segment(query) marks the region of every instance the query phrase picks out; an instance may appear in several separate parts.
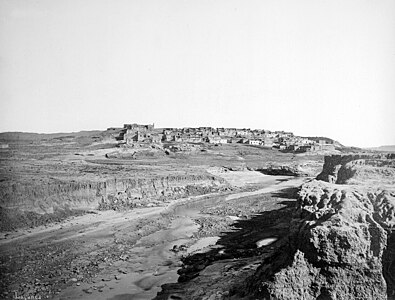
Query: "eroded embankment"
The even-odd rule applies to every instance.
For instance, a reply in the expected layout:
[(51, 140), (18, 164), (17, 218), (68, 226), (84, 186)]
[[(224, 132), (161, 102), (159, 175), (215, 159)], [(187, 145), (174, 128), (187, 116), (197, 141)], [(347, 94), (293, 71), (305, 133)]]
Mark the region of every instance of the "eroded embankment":
[[(172, 293), (181, 299), (274, 299), (278, 300), (305, 299), (395, 299), (395, 253), (393, 249), (394, 242), (395, 208), (395, 190), (389, 183), (394, 181), (394, 161), (392, 156), (363, 156), (364, 163), (360, 163), (361, 155), (327, 158), (323, 173), (328, 173), (328, 165), (337, 165), (338, 161), (346, 162), (340, 166), (357, 166), (356, 172), (349, 175), (347, 182), (353, 182), (353, 186), (335, 184), (331, 177), (324, 177), (328, 182), (314, 180), (302, 185), (298, 193), (298, 203), (292, 211), (292, 217), (287, 219), (276, 211), (263, 213), (266, 221), (276, 215), (276, 222), (286, 222), (287, 229), (274, 245), (274, 250), (264, 245), (257, 249), (249, 249), (241, 261), (237, 253), (222, 258), (218, 254), (213, 263), (208, 256), (201, 257), (198, 261), (210, 261), (204, 265), (191, 262), (191, 266), (195, 271), (188, 276), (184, 276), (185, 281), (177, 285), (165, 286), (158, 299), (162, 299)], [(250, 225), (250, 232), (240, 232), (247, 242), (258, 235), (259, 231), (251, 220), (246, 222)], [(370, 173), (363, 168), (376, 168), (364, 185), (363, 177)], [(259, 229), (263, 232), (267, 230), (266, 226)], [(237, 239), (236, 244), (243, 243)], [(212, 283), (215, 276), (216, 285)], [(378, 181), (382, 184), (371, 184)], [(208, 280), (211, 273), (214, 277)]]
[[(395, 272), (395, 256), (391, 246), (393, 242), (393, 230), (395, 223), (395, 194), (393, 189), (388, 190), (384, 184), (394, 180), (393, 171), (394, 162), (391, 155), (376, 156), (360, 155), (348, 156), (326, 157), (323, 172), (317, 177), (331, 182), (314, 181), (304, 184), (299, 193), (298, 208), (291, 223), (289, 241), (285, 248), (279, 250), (281, 262), (263, 261), (257, 272), (246, 281), (247, 294), (269, 299), (393, 299), (395, 295), (395, 282), (393, 276)], [(381, 180), (384, 187), (369, 185), (369, 179), (365, 185), (339, 185), (332, 182), (361, 182), (371, 168), (377, 170), (370, 175), (370, 180)]]
[(324, 165), (321, 173), (317, 177), (318, 180), (326, 181), (331, 183), (344, 184), (373, 184), (377, 183), (384, 184), (382, 183), (395, 184), (394, 178), (395, 178), (395, 153), (390, 153), (388, 154), (361, 154), (339, 155), (326, 156), (324, 160)]
[(75, 181), (56, 181), (45, 184), (24, 185), (12, 184), (5, 186), (0, 190), (1, 208), (1, 213), (4, 217), (0, 224), (0, 230), (9, 230), (26, 225), (33, 226), (53, 220), (64, 215), (77, 214), (87, 210), (98, 209), (104, 210), (111, 209), (120, 209), (161, 205), (164, 202), (184, 197), (204, 194), (229, 189), (229, 185), (221, 178), (210, 175), (186, 175), (184, 176), (172, 176), (148, 178), (117, 178), (100, 181), (83, 182)]
[[(180, 266), (180, 257), (206, 246), (217, 240), (217, 236), (226, 225), (233, 222), (229, 216), (239, 216), (244, 219), (248, 215), (253, 215), (263, 207), (269, 207), (277, 205), (274, 201), (265, 202), (253, 192), (256, 198), (250, 197), (243, 190), (229, 194), (216, 193), (209, 195), (183, 198), (161, 207), (143, 208), (119, 212), (113, 211), (101, 211), (68, 220), (57, 225), (25, 231), (16, 236), (9, 236), (2, 241), (1, 254), (1, 281), (0, 290), (4, 291), (1, 296), (5, 299), (11, 298), (15, 293), (22, 297), (55, 297), (55, 299), (151, 299), (165, 282), (174, 282), (178, 276), (176, 271)], [(256, 184), (255, 175), (261, 177), (260, 193), (272, 192), (284, 187), (298, 185), (301, 179), (286, 181), (257, 173), (249, 177)], [(208, 221), (198, 222), (196, 218), (201, 220), (214, 213)], [(221, 216), (216, 216), (217, 212), (221, 212)], [(199, 212), (203, 206), (205, 211)]]
[(387, 245), (387, 236), (394, 224), (395, 194), (387, 191), (370, 189), (364, 190), (346, 187), (338, 187), (322, 182), (314, 181), (304, 185), (300, 191), (299, 206), (290, 227), (290, 235), (287, 247), (282, 250), (283, 263), (264, 261), (262, 265), (248, 281), (247, 290), (253, 294), (272, 299), (387, 299), (387, 285), (389, 295), (393, 294), (393, 281), (389, 280), (387, 274), (395, 271), (393, 265), (394, 257), (389, 257), (386, 253), (386, 262), (382, 262)]

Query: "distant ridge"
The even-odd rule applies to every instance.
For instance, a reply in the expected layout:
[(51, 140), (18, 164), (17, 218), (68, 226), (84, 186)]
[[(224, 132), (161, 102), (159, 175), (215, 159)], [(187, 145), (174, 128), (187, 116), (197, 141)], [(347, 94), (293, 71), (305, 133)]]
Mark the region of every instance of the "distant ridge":
[[(48, 133), (21, 132), (0, 132), (0, 141), (4, 142), (9, 141), (9, 142), (28, 141), (42, 141), (54, 139), (60, 139), (85, 138), (113, 136), (117, 131), (118, 133), (123, 130), (123, 128), (111, 127), (104, 130), (85, 130), (77, 132), (70, 132)], [(308, 139), (312, 141), (320, 142), (318, 141), (326, 141), (323, 143), (329, 144), (333, 144), (336, 149), (342, 151), (346, 149), (352, 152), (359, 151), (361, 148), (351, 147), (346, 147), (337, 141), (327, 137), (317, 136), (308, 136), (304, 137), (300, 136), (300, 138)], [(274, 131), (274, 133), (279, 132), (285, 132), (283, 131)], [(269, 133), (272, 131), (268, 131)]]
[(395, 152), (395, 145), (385, 145), (377, 147), (372, 147), (366, 149), (372, 150), (379, 151), (391, 152)]
[(50, 138), (58, 138), (70, 136), (75, 137), (81, 137), (88, 136), (96, 134), (99, 134), (104, 131), (97, 130), (93, 130), (91, 131), (85, 131), (66, 133), (40, 133), (18, 132), (4, 132), (0, 133), (0, 140), (16, 141), (21, 140), (41, 140)]

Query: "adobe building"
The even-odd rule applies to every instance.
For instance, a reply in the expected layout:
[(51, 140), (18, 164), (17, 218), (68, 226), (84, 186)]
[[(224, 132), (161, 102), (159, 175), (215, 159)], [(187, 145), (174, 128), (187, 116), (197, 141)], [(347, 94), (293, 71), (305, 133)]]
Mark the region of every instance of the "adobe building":
[(154, 124), (144, 125), (133, 123), (135, 124), (124, 124), (123, 140), (126, 141), (126, 144), (143, 143), (153, 143), (159, 142), (162, 138), (162, 136), (160, 136), (154, 132)]

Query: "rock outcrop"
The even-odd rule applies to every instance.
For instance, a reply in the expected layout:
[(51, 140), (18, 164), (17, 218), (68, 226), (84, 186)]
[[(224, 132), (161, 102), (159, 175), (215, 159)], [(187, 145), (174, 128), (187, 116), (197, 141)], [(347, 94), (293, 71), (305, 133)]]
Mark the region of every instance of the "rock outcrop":
[(340, 188), (324, 182), (313, 181), (304, 185), (300, 191), (299, 206), (290, 228), (289, 242), (283, 255), (288, 257), (284, 265), (273, 268), (271, 263), (263, 265), (249, 281), (249, 290), (268, 299), (387, 299), (387, 286), (389, 295), (393, 292), (393, 282), (388, 282), (388, 277), (383, 270), (390, 268), (390, 273), (395, 271), (393, 264), (394, 256), (383, 264), (383, 259), (386, 254), (388, 235), (395, 223), (394, 211), (395, 207), (395, 194), (387, 191), (368, 189), (364, 190), (345, 187)]
[[(387, 186), (395, 180), (393, 155), (389, 155), (351, 155), (326, 157), (324, 168), (318, 178), (327, 182), (313, 180), (303, 185), (299, 193), (299, 204), (290, 227), (289, 240), (287, 246), (279, 250), (281, 259), (275, 262), (265, 260), (255, 274), (247, 280), (246, 288), (249, 294), (266, 299), (395, 299), (395, 252), (393, 248), (394, 243), (395, 209), (395, 189)], [(351, 183), (354, 185), (339, 185), (334, 183)], [(381, 182), (380, 186), (371, 184), (377, 181)]]
[(269, 175), (292, 176), (299, 177), (308, 176), (309, 174), (303, 171), (300, 167), (293, 165), (288, 166), (286, 165), (271, 165), (266, 168), (258, 169), (256, 170), (264, 174)]
[[(323, 170), (316, 180), (305, 183), (298, 192), (297, 204), (288, 220), (288, 229), (276, 244), (276, 248), (264, 247), (243, 252), (243, 260), (236, 254), (232, 257), (216, 258), (212, 263), (209, 257), (200, 258), (207, 263), (199, 269), (195, 270), (199, 265), (188, 265), (185, 270), (193, 269), (189, 277), (182, 273), (179, 285), (167, 285), (157, 299), (162, 299), (174, 292), (181, 299), (203, 299), (193, 295), (204, 295), (205, 299), (259, 299), (276, 300), (319, 299), (324, 300), (367, 299), (374, 300), (395, 299), (395, 186), (390, 184), (395, 181), (394, 170), (394, 157), (390, 155), (347, 155), (326, 157)], [(208, 270), (217, 270), (217, 274), (215, 287), (204, 277)], [(247, 275), (245, 269), (258, 262), (258, 266)], [(224, 263), (231, 270), (237, 270), (237, 263), (244, 267), (235, 271), (225, 271)], [(265, 219), (270, 219), (271, 213), (264, 211)], [(204, 294), (196, 292), (205, 290)]]
[(343, 184), (362, 184), (366, 185), (368, 184), (372, 185), (379, 183), (395, 184), (394, 177), (395, 179), (395, 153), (391, 153), (387, 154), (361, 154), (339, 155), (326, 156), (322, 172), (317, 177), (317, 179), (332, 183)]
[(307, 161), (302, 161), (278, 162), (268, 162), (253, 166), (247, 165), (248, 168), (255, 170), (267, 175), (273, 175), (303, 177), (314, 177), (318, 175), (322, 169), (322, 164), (321, 159), (314, 161), (313, 160)]

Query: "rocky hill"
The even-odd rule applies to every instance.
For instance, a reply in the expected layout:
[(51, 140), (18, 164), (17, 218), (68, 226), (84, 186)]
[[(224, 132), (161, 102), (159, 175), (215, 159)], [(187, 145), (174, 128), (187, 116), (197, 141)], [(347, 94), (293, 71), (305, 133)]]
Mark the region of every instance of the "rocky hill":
[(395, 154), (363, 154), (341, 155), (334, 155), (325, 157), (323, 169), (316, 179), (326, 181), (331, 183), (342, 184), (353, 184), (372, 185), (379, 184), (381, 185), (386, 184), (391, 185), (395, 184), (394, 177), (395, 179)]
[[(393, 230), (395, 223), (395, 189), (387, 189), (371, 184), (380, 180), (384, 184), (394, 183), (395, 175), (394, 155), (337, 155), (326, 158), (322, 173), (314, 181), (304, 184), (299, 193), (299, 205), (290, 226), (290, 235), (286, 248), (281, 249), (283, 263), (279, 265), (278, 262), (264, 262), (254, 275), (247, 280), (247, 290), (254, 294), (267, 299), (393, 299), (395, 291), (395, 253), (394, 249), (395, 237)], [(339, 183), (352, 183), (355, 185), (339, 185)]]
[(370, 148), (367, 149), (375, 151), (390, 152), (395, 152), (395, 145), (384, 145), (382, 146)]
[(392, 277), (395, 272), (393, 249), (389, 248), (389, 243), (393, 243), (394, 235), (390, 232), (395, 223), (394, 213), (395, 203), (395, 194), (389, 191), (370, 189), (364, 190), (346, 187), (340, 188), (324, 182), (313, 181), (304, 185), (300, 193), (300, 204), (290, 228), (291, 232), (286, 251), (283, 255), (287, 257), (285, 265), (277, 267), (275, 263), (262, 264), (254, 276), (248, 280), (248, 290), (268, 299), (387, 299), (387, 294), (392, 295), (394, 291), (394, 281)]
[[(288, 231), (271, 246), (245, 250), (243, 255), (238, 254), (234, 257), (216, 258), (214, 262), (207, 263), (211, 257), (200, 258), (196, 264), (185, 266), (179, 284), (166, 286), (157, 299), (163, 299), (175, 292), (183, 299), (242, 299), (274, 299), (278, 300), (309, 299), (395, 299), (395, 235), (394, 231), (395, 215), (394, 157), (390, 155), (361, 155), (326, 156), (323, 169), (317, 179), (304, 184), (299, 190), (297, 204), (290, 217), (272, 212), (262, 212), (265, 216), (264, 220), (269, 220), (275, 215), (271, 223), (276, 229), (287, 221)], [(216, 286), (206, 277), (208, 273), (215, 275)], [(186, 276), (184, 271), (190, 269), (196, 271)], [(186, 261), (197, 260), (196, 256)], [(206, 266), (201, 266), (202, 261), (206, 261)], [(267, 226), (262, 228), (263, 232), (268, 230)]]

